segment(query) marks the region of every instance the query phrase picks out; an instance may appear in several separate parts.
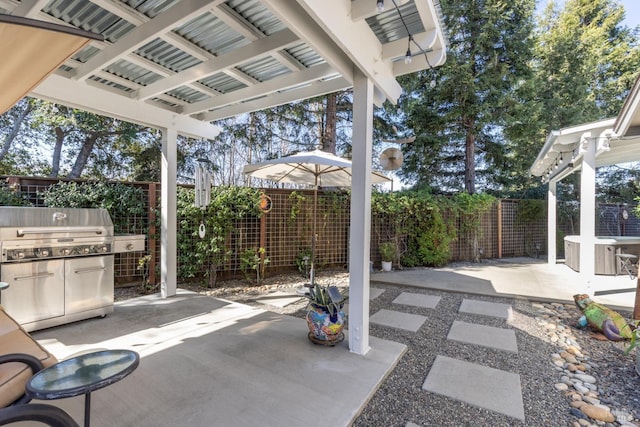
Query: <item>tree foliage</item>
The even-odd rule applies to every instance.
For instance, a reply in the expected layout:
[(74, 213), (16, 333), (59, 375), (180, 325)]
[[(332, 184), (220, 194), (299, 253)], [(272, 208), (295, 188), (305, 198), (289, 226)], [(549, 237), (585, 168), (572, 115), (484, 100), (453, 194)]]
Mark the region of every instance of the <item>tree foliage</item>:
[(404, 182), (414, 182), (419, 186), (427, 186), (439, 192), (453, 192), (464, 190), (471, 194), (475, 192), (477, 183), (484, 188), (493, 188), (491, 171), (504, 167), (504, 148), (501, 129), (503, 115), (514, 87), (529, 74), (528, 61), (531, 56), (534, 0), (517, 0), (510, 2), (495, 0), (447, 0), (441, 2), (450, 42), (447, 60), (443, 66), (409, 76), (402, 81), (406, 92), (399, 103), (407, 116), (407, 124), (417, 135), (416, 141), (405, 149), (406, 166), (401, 172)]

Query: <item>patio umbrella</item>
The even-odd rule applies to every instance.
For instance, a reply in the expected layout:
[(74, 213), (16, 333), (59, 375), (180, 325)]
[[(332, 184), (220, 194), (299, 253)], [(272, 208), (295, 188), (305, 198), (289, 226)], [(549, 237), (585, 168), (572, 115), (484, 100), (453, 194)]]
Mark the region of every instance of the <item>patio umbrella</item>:
[[(314, 281), (314, 271), (316, 236), (316, 225), (317, 195), (319, 187), (350, 187), (352, 178), (351, 161), (320, 150), (315, 150), (310, 152), (305, 152), (244, 166), (243, 172), (254, 177), (265, 179), (279, 183), (288, 183), (313, 185), (314, 189), (311, 258), (310, 280), (313, 287)], [(381, 183), (390, 181), (390, 179), (378, 172), (373, 171), (371, 178), (372, 183)]]

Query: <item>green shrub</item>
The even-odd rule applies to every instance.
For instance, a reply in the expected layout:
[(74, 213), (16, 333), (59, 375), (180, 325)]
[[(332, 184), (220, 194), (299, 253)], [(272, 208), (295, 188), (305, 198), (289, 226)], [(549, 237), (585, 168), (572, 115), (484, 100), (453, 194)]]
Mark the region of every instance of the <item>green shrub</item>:
[(32, 204), (28, 199), (26, 195), (23, 194), (19, 191), (14, 191), (8, 188), (4, 187), (0, 187), (0, 206), (31, 206)]
[(46, 206), (62, 208), (103, 208), (108, 211), (114, 223), (114, 230), (116, 234), (139, 232), (141, 225), (137, 221), (146, 221), (147, 217), (145, 196), (143, 190), (137, 187), (120, 183), (88, 182), (81, 183), (71, 182), (58, 182), (39, 194), (43, 199)]

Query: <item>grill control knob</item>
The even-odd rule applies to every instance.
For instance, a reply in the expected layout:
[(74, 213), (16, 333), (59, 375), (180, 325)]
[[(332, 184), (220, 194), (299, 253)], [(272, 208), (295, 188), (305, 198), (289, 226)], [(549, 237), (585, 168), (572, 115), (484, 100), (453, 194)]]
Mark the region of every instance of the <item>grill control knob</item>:
[(92, 249), (88, 246), (83, 246), (80, 250), (81, 253), (84, 254), (89, 254), (91, 250)]
[(96, 247), (97, 252), (100, 253), (106, 253), (108, 251), (108, 247), (105, 245), (100, 245)]
[(21, 259), (25, 258), (25, 252), (21, 251), (14, 251), (13, 256), (14, 259)]
[(36, 251), (36, 256), (39, 257), (48, 257), (50, 253), (48, 249), (40, 249)]
[(60, 250), (60, 254), (64, 256), (70, 255), (71, 253), (71, 249), (69, 248), (63, 248)]

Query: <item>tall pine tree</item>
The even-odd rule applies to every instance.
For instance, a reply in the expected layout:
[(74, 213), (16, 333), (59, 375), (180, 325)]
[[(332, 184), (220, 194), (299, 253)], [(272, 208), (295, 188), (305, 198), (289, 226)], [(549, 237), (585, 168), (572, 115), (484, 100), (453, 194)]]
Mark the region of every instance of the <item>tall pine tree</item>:
[(405, 166), (400, 172), (403, 180), (441, 192), (452, 192), (465, 190), (472, 195), (478, 186), (487, 189), (495, 186), (495, 171), (505, 167), (505, 155), (502, 128), (505, 110), (516, 86), (528, 76), (533, 44), (532, 36), (535, 0), (442, 0), (441, 4), (450, 44), (446, 63), (442, 67), (408, 76), (402, 81), (406, 91), (399, 105), (407, 116), (407, 125), (416, 132), (417, 141), (405, 148)]

